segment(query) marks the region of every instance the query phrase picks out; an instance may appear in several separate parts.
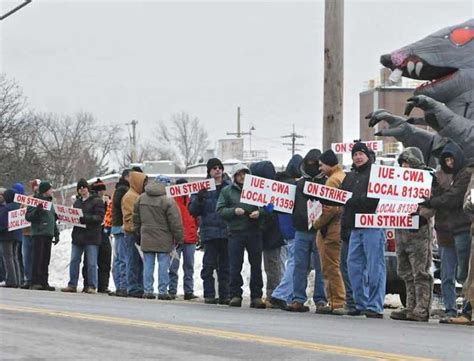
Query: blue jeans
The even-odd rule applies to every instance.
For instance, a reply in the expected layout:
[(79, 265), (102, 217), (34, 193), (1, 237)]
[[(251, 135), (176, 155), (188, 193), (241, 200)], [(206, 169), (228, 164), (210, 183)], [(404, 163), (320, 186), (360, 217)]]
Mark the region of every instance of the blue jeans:
[(342, 241), (341, 248), (341, 253), (340, 268), (342, 275), (345, 287), (346, 293), (346, 306), (351, 309), (355, 309), (355, 305), (350, 282), (347, 265), (347, 261), (349, 250), (349, 242)]
[(215, 298), (216, 294), (215, 288), (214, 269), (217, 273), (218, 283), (218, 292), (220, 300), (224, 300), (229, 298), (229, 264), (228, 239), (213, 239), (211, 240), (207, 240), (203, 242), (204, 252), (202, 263), (201, 277), (203, 281), (203, 290), (204, 298)]
[(144, 252), (144, 262), (143, 277), (144, 289), (146, 294), (153, 294), (154, 290), (154, 279), (155, 259), (159, 260), (158, 261), (158, 290), (160, 295), (166, 295), (169, 282), (169, 273), (170, 263), (171, 259), (169, 253)]
[(293, 301), (304, 304), (307, 299), (306, 291), (308, 274), (310, 270), (310, 261), (312, 261), (315, 272), (315, 280), (313, 298), (314, 303), (327, 303), (325, 292), (324, 281), (321, 269), (320, 259), (318, 249), (316, 243), (316, 233), (301, 231), (296, 231), (294, 242), (294, 261), (293, 284), (294, 291)]
[(114, 253), (112, 273), (116, 289), (117, 290), (127, 290), (126, 267), (126, 250), (124, 237), (124, 233), (117, 233), (113, 235), (114, 239)]
[(440, 246), (439, 249), (441, 264), (441, 286), (443, 298), (443, 302), (445, 307), (446, 313), (457, 313), (456, 300), (456, 275), (457, 261), (456, 248), (447, 246)]
[(90, 287), (97, 289), (98, 285), (98, 273), (97, 264), (98, 250), (98, 246), (94, 245), (80, 245), (72, 244), (71, 255), (71, 260), (69, 270), (69, 281), (68, 286), (77, 287), (80, 267), (82, 255), (84, 251), (87, 256), (87, 273), (88, 277), (87, 284)]
[(124, 238), (124, 243), (126, 266), (126, 277), (127, 291), (129, 295), (138, 295), (143, 294), (143, 263), (139, 253), (135, 245), (136, 243), (136, 235), (129, 233), (125, 233)]
[(294, 247), (295, 243), (294, 239), (289, 239), (291, 240), (287, 240), (287, 254), (286, 263), (283, 275), (281, 280), (279, 284), (274, 290), (271, 297), (290, 303), (293, 298), (293, 275), (295, 267), (294, 251)]
[(184, 287), (184, 294), (193, 294), (194, 290), (194, 282), (193, 278), (194, 274), (194, 256), (196, 248), (196, 244), (181, 244), (176, 248), (177, 256), (171, 263), (169, 270), (169, 294), (177, 294), (178, 278), (178, 273), (180, 262), (181, 254), (183, 258), (183, 267), (184, 275), (183, 279)]
[(244, 251), (247, 250), (249, 263), (251, 268), (250, 283), (250, 289), (251, 299), (261, 298), (263, 293), (262, 290), (263, 286), (262, 271), (262, 238), (259, 232), (234, 232), (230, 235), (228, 244), (230, 267), (230, 297), (242, 297), (243, 289), (242, 291), (243, 281), (241, 273), (244, 260)]
[(31, 284), (32, 276), (32, 270), (33, 256), (32, 252), (33, 244), (33, 240), (31, 236), (23, 236), (23, 241), (21, 247), (22, 247), (22, 251), (24, 271), (24, 282), (27, 284)]
[(347, 261), (350, 281), (353, 291), (353, 295), (356, 307), (360, 311), (368, 310), (383, 314), (383, 308), (385, 295), (386, 277), (386, 269), (384, 253), (385, 241), (385, 233), (380, 229), (352, 229), (349, 245), (349, 252)]
[(471, 236), (470, 232), (463, 232), (454, 236), (455, 247), (457, 256), (457, 267), (456, 278), (459, 283), (463, 284), (466, 280), (468, 275), (471, 250)]

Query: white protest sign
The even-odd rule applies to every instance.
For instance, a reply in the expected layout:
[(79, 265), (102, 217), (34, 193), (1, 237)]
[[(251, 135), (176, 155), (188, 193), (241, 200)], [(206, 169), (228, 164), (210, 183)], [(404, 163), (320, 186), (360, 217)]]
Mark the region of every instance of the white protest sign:
[[(331, 144), (331, 148), (335, 154), (338, 154), (351, 153), (353, 147), (355, 143), (353, 142), (351, 143), (333, 143)], [(383, 151), (383, 141), (363, 141), (365, 142), (361, 142), (366, 144), (368, 149), (373, 151), (375, 152), (379, 152)]]
[(27, 210), (27, 208), (21, 208), (16, 210), (10, 211), (8, 213), (8, 231), (11, 231), (19, 229), (26, 228), (31, 226), (31, 223), (27, 221), (25, 217)]
[(312, 229), (313, 222), (321, 216), (322, 212), (322, 205), (319, 201), (315, 200), (308, 200), (307, 203), (308, 226), (308, 230)]
[(403, 229), (419, 229), (419, 216), (411, 216), (407, 214), (355, 214), (355, 228), (380, 228)]
[(83, 213), (81, 209), (54, 204), (54, 209), (58, 219), (61, 223), (64, 223), (71, 224), (77, 227), (86, 228), (86, 225), (80, 223), (80, 217), (83, 217)]
[(270, 203), (274, 205), (274, 210), (292, 214), (293, 210), (296, 190), (296, 186), (294, 185), (263, 178), (247, 174), (245, 177), (240, 200), (243, 203), (259, 206), (264, 206), (270, 204)]
[(369, 182), (367, 196), (370, 198), (378, 198), (388, 200), (398, 201), (410, 203), (410, 202), (417, 203), (423, 202), (424, 197), (429, 198), (431, 194), (431, 186), (433, 178), (429, 171), (409, 168), (376, 165), (372, 165)]
[(44, 209), (49, 210), (47, 211), (51, 210), (52, 204), (52, 202), (47, 201), (36, 198), (29, 196), (23, 195), (16, 193), (14, 197), (14, 202), (24, 205), (33, 207), (37, 207), (40, 204), (42, 204)]
[(168, 186), (166, 188), (166, 193), (168, 197), (175, 197), (184, 196), (196, 193), (203, 189), (216, 190), (216, 186), (214, 178), (210, 178), (200, 181), (186, 183)]
[(316, 183), (306, 181), (304, 187), (303, 192), (308, 195), (316, 197), (322, 199), (329, 200), (335, 202), (344, 204), (352, 197), (352, 193), (347, 191), (342, 190), (337, 188), (330, 187)]
[(409, 214), (416, 213), (418, 209), (418, 204), (414, 203), (409, 203), (392, 201), (388, 201), (384, 199), (381, 199), (378, 204), (376, 209), (376, 213), (385, 214)]

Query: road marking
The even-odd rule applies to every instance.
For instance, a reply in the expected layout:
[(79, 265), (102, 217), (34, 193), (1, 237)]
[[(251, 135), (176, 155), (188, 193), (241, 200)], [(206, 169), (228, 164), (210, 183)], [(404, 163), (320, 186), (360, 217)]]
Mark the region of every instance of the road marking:
[(214, 337), (262, 344), (281, 347), (286, 347), (304, 350), (335, 354), (351, 357), (358, 357), (379, 360), (402, 361), (429, 361), (433, 359), (390, 353), (348, 347), (323, 344), (280, 338), (264, 336), (253, 334), (228, 331), (165, 323), (129, 319), (109, 316), (83, 313), (38, 308), (18, 306), (0, 304), (0, 310), (24, 313), (31, 313), (43, 315), (109, 323), (121, 325), (150, 328), (194, 335)]

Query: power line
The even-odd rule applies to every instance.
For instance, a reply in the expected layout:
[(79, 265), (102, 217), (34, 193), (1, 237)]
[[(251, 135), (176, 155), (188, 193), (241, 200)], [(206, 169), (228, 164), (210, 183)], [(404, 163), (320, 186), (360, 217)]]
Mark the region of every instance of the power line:
[(296, 151), (301, 151), (298, 149), (296, 149), (296, 146), (302, 146), (305, 144), (301, 143), (296, 143), (296, 139), (300, 138), (304, 138), (304, 136), (300, 135), (295, 132), (295, 130), (294, 123), (292, 128), (293, 130), (291, 133), (287, 135), (281, 136), (281, 138), (291, 138), (291, 143), (281, 143), (284, 145), (289, 145), (292, 147), (287, 150), (291, 150), (292, 154), (292, 156), (294, 155)]

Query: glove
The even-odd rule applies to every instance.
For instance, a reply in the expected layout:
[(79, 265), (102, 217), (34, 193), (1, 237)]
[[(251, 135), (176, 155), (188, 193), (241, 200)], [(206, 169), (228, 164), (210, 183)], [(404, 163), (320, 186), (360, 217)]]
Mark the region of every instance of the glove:
[(86, 222), (85, 221), (85, 217), (81, 217), (80, 216), (79, 221), (81, 224), (85, 224)]
[(60, 239), (59, 235), (56, 235), (53, 240), (52, 242), (55, 246), (56, 245), (59, 243)]
[(423, 197), (424, 201), (420, 203), (419, 202), (419, 206), (423, 206), (427, 208), (432, 208), (430, 199), (425, 197)]
[(205, 188), (201, 189), (197, 194), (197, 197), (199, 202), (203, 202), (207, 197), (208, 190)]
[(43, 203), (40, 203), (35, 207), (40, 210), (44, 209)]
[(263, 206), (264, 211), (269, 214), (273, 213), (274, 209), (274, 205), (271, 203), (270, 203), (265, 206)]

